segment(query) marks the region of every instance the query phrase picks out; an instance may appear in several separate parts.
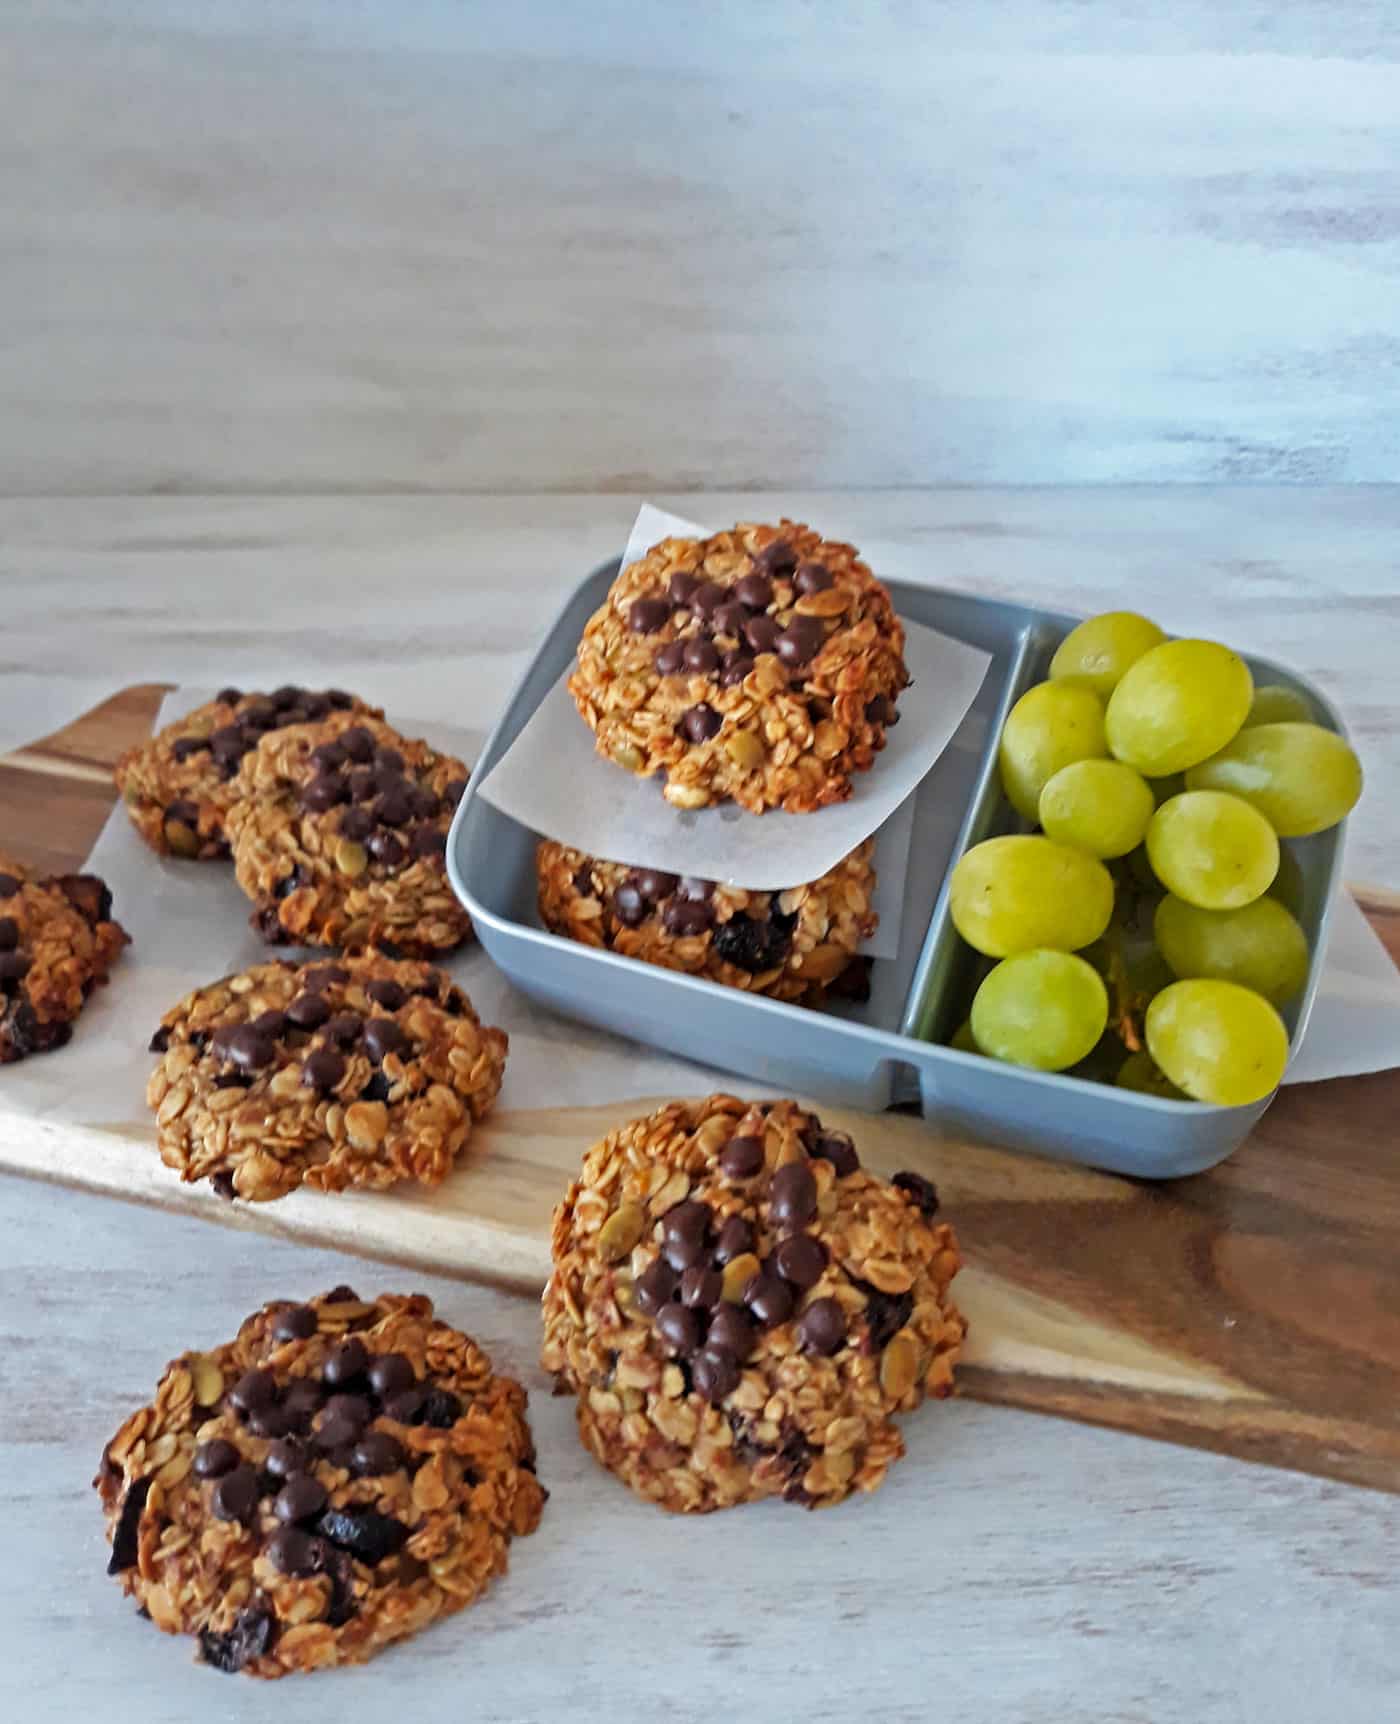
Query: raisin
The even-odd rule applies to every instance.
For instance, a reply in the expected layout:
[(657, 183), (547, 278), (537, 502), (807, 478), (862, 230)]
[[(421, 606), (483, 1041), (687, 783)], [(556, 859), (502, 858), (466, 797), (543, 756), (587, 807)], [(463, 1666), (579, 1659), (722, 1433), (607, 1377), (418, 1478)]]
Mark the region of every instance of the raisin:
[(244, 1609), (227, 1632), (219, 1633), (206, 1629), (200, 1632), (200, 1655), (204, 1662), (223, 1672), (234, 1673), (241, 1671), (252, 1659), (265, 1655), (272, 1647), (276, 1629), (276, 1618), (264, 1605), (254, 1604)]
[(137, 1560), (139, 1522), (151, 1485), (151, 1479), (145, 1478), (137, 1481), (130, 1487), (122, 1504), (113, 1536), (112, 1549), (107, 1571), (108, 1575), (114, 1575), (134, 1566)]
[(316, 1529), (335, 1546), (371, 1566), (396, 1553), (408, 1539), (410, 1529), (395, 1518), (367, 1508), (327, 1508), (316, 1521)]
[(712, 938), (714, 951), (721, 959), (749, 973), (754, 974), (781, 965), (788, 955), (796, 916), (774, 912), (767, 919), (758, 920), (740, 913), (715, 926)]

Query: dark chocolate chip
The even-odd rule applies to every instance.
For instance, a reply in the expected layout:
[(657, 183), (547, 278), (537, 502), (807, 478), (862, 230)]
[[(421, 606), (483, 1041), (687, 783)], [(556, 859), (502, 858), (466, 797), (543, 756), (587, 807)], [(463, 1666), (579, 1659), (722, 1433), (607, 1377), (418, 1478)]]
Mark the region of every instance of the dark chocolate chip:
[(343, 1464), (337, 1457), (338, 1451), (345, 1451), (346, 1456), (363, 1429), (363, 1425), (343, 1415), (323, 1413), (316, 1427), (313, 1438), (317, 1449), (330, 1456), (333, 1464)]
[(775, 576), (785, 575), (795, 567), (797, 560), (796, 551), (786, 539), (778, 538), (765, 545), (753, 558), (755, 568)]
[(350, 973), (341, 966), (329, 964), (308, 969), (302, 976), (302, 985), (304, 989), (315, 992), (320, 992), (333, 985), (348, 982)]
[(169, 1027), (162, 1025), (152, 1037), (148, 1046), (150, 1052), (162, 1054), (169, 1049), (171, 1032)]
[(656, 1317), (655, 1324), (657, 1332), (673, 1354), (684, 1357), (693, 1352), (700, 1342), (702, 1333), (701, 1320), (696, 1310), (671, 1301), (665, 1305)]
[(425, 1393), (421, 1421), (433, 1428), (446, 1429), (451, 1428), (461, 1415), (462, 1405), (459, 1397), (450, 1391), (434, 1386)]
[(250, 1027), (258, 1034), (275, 1040), (284, 1034), (286, 1027), (286, 1019), (284, 1013), (275, 1009), (270, 1009), (261, 1013), (250, 1021)]
[(350, 799), (349, 787), (344, 777), (322, 774), (310, 780), (301, 790), (299, 800), (302, 807), (310, 812), (319, 813), (326, 812)]
[(702, 618), (709, 618), (728, 599), (728, 590), (720, 584), (710, 581), (705, 581), (696, 587), (689, 600), (690, 608)]
[(410, 787), (416, 818), (421, 821), (429, 821), (435, 819), (442, 810), (442, 805), (438, 796), (426, 785), (416, 784)]
[(815, 1216), (817, 1208), (817, 1191), (815, 1179), (805, 1163), (798, 1162), (782, 1166), (775, 1171), (770, 1186), (770, 1205), (773, 1219), (781, 1225), (800, 1228)]
[(314, 1520), (326, 1506), (328, 1499), (326, 1488), (316, 1477), (307, 1472), (300, 1472), (289, 1478), (279, 1491), (273, 1503), (273, 1512), (280, 1521), (291, 1524)]
[(409, 853), (401, 839), (391, 832), (383, 831), (374, 831), (366, 841), (366, 847), (370, 856), (386, 868), (396, 868), (402, 864)]
[(692, 1380), (695, 1388), (706, 1400), (717, 1402), (732, 1392), (739, 1385), (740, 1373), (738, 1363), (728, 1351), (708, 1345), (696, 1357), (692, 1364)]
[(327, 1509), (319, 1518), (317, 1530), (334, 1544), (367, 1564), (372, 1566), (398, 1551), (409, 1537), (409, 1528), (398, 1520), (369, 1508), (346, 1507)]
[(676, 1271), (662, 1258), (657, 1258), (637, 1279), (634, 1285), (634, 1300), (637, 1308), (644, 1316), (655, 1317), (674, 1296), (678, 1283)]
[(467, 782), (465, 778), (449, 778), (442, 788), (442, 799), (449, 808), (455, 808), (467, 793)]
[(772, 913), (766, 918), (754, 918), (740, 911), (715, 927), (714, 951), (722, 960), (752, 974), (779, 967), (785, 962), (791, 947), (791, 936), (796, 917)]
[(245, 1419), (249, 1429), (253, 1434), (264, 1437), (280, 1439), (292, 1433), (297, 1425), (297, 1418), (284, 1407), (278, 1404), (273, 1404), (251, 1411)]
[(346, 1069), (346, 1061), (338, 1051), (329, 1047), (320, 1047), (312, 1050), (302, 1065), (302, 1077), (303, 1085), (321, 1094), (327, 1094), (334, 1090), (344, 1077)]
[(172, 745), (172, 753), (175, 760), (182, 763), (197, 754), (211, 750), (209, 737), (187, 736), (176, 739)]
[(350, 772), (346, 781), (352, 799), (357, 803), (366, 802), (376, 795), (380, 787), (375, 771), (368, 767), (359, 767)]
[(865, 718), (872, 723), (889, 726), (896, 722), (898, 716), (893, 701), (887, 696), (882, 694), (874, 697), (865, 706)]
[(670, 579), (668, 590), (672, 603), (677, 606), (686, 607), (700, 585), (700, 578), (692, 573), (677, 571)]
[(798, 565), (794, 577), (794, 588), (803, 596), (830, 589), (834, 583), (834, 577), (825, 565), (815, 560), (807, 560)]
[(235, 722), (214, 730), (209, 737), (209, 747), (215, 759), (224, 762), (238, 762), (249, 749), (251, 740), (241, 723)]
[(683, 1271), (680, 1284), (680, 1300), (683, 1305), (709, 1311), (719, 1304), (722, 1296), (722, 1277), (718, 1271), (704, 1264), (697, 1264)]
[(719, 607), (710, 620), (710, 625), (715, 635), (741, 639), (743, 629), (749, 618), (750, 613), (745, 605), (732, 600)]
[(812, 1156), (827, 1160), (832, 1166), (838, 1178), (848, 1177), (859, 1169), (859, 1157), (852, 1140), (847, 1134), (839, 1132), (822, 1132), (811, 1144)]
[(355, 1012), (344, 1012), (332, 1016), (325, 1025), (327, 1037), (332, 1041), (343, 1046), (351, 1044), (361, 1035), (364, 1021)]
[(383, 1476), (399, 1470), (405, 1463), (405, 1452), (400, 1443), (388, 1432), (372, 1431), (363, 1436), (355, 1446), (351, 1459), (351, 1471), (361, 1477)]
[[(358, 1380), (366, 1370), (369, 1356), (363, 1342), (354, 1336), (350, 1336), (335, 1347), (326, 1359), (321, 1372), (322, 1381), (335, 1389), (342, 1389)], [(353, 1299), (354, 1295), (347, 1292), (345, 1298)]]
[(791, 1316), (795, 1303), (795, 1296), (791, 1287), (776, 1275), (765, 1271), (753, 1277), (743, 1291), (744, 1302), (757, 1321), (765, 1327), (774, 1327), (784, 1322)]
[(366, 984), (366, 992), (369, 998), (387, 1011), (396, 1011), (407, 1001), (408, 993), (394, 978), (374, 978)]
[(243, 698), (242, 693), (236, 686), (226, 686), (217, 693), (215, 697), (216, 702), (220, 704), (236, 705)]
[(755, 658), (749, 653), (739, 648), (724, 655), (720, 680), (723, 687), (732, 687), (742, 683), (755, 666)]
[(198, 1446), (193, 1457), (192, 1468), (197, 1477), (205, 1479), (216, 1479), (233, 1470), (240, 1462), (241, 1456), (234, 1444), (226, 1439), (216, 1438)]
[(325, 696), (328, 707), (334, 710), (351, 710), (355, 704), (354, 697), (346, 691), (337, 688), (333, 688), (326, 691)]
[(632, 872), (629, 879), (649, 902), (658, 903), (674, 892), (678, 884), (678, 877), (673, 874), (653, 869), (639, 869)]
[(720, 1171), (726, 1178), (737, 1181), (751, 1178), (763, 1169), (765, 1162), (765, 1152), (762, 1140), (751, 1136), (732, 1137), (720, 1153), (718, 1160)]
[(671, 614), (671, 605), (666, 599), (658, 597), (644, 597), (635, 600), (630, 604), (627, 615), (628, 628), (631, 632), (644, 635), (656, 632), (664, 626)]
[(779, 1241), (772, 1260), (778, 1274), (801, 1292), (808, 1290), (820, 1279), (827, 1265), (828, 1253), (821, 1241), (808, 1233), (795, 1233)]
[(7, 899), (19, 892), (22, 882), (15, 876), (5, 872), (0, 872), (0, 900)]
[(819, 620), (806, 617), (795, 617), (777, 638), (776, 651), (782, 662), (791, 669), (805, 665), (818, 653), (825, 639), (825, 632)]
[(15, 950), (19, 942), (19, 928), (16, 920), (9, 917), (0, 917), (0, 952), (7, 953)]
[(292, 999), (286, 1010), (286, 1018), (296, 1028), (312, 1031), (324, 1024), (331, 1015), (330, 1007), (319, 993), (305, 992)]
[(384, 1416), (401, 1423), (412, 1425), (419, 1421), (426, 1399), (426, 1392), (418, 1386), (399, 1391), (386, 1398), (381, 1409)]
[(137, 1563), (139, 1544), (139, 1524), (153, 1480), (148, 1477), (133, 1482), (123, 1500), (114, 1532), (107, 1574), (112, 1575), (126, 1571)]
[(232, 1027), (222, 1043), (224, 1057), (245, 1071), (258, 1071), (271, 1064), (275, 1058), (275, 1046), (271, 1039), (260, 1033), (250, 1024), (245, 1023)]
[(663, 926), (668, 933), (678, 937), (686, 937), (702, 934), (710, 928), (713, 921), (713, 909), (707, 901), (676, 896), (670, 899), (665, 906), (662, 917)]
[(902, 1171), (894, 1175), (891, 1183), (906, 1195), (923, 1216), (931, 1219), (939, 1210), (939, 1198), (934, 1184), (923, 1176), (911, 1171)]
[(400, 828), (410, 823), (413, 817), (412, 798), (406, 786), (397, 785), (381, 793), (374, 804), (374, 816), (383, 825)]
[(242, 1463), (218, 1479), (212, 1494), (211, 1504), (214, 1514), (221, 1519), (231, 1521), (248, 1519), (256, 1508), (259, 1496), (258, 1474), (250, 1464)]
[(320, 745), (312, 751), (309, 757), (310, 762), (320, 773), (335, 773), (344, 766), (348, 757), (342, 747), (335, 741), (329, 741)]
[(308, 1463), (307, 1452), (301, 1444), (291, 1439), (283, 1439), (273, 1442), (263, 1462), (264, 1470), (275, 1480), (286, 1480), (306, 1471)]
[(364, 1031), (364, 1047), (370, 1059), (379, 1064), (387, 1054), (399, 1052), (407, 1045), (409, 1039), (407, 1034), (394, 1018), (376, 1017), (366, 1023)]
[(276, 727), (278, 721), (276, 707), (268, 700), (254, 697), (239, 713), (240, 722), (257, 730), (268, 730)]
[(739, 1216), (731, 1216), (721, 1227), (715, 1245), (713, 1255), (716, 1262), (722, 1266), (737, 1257), (753, 1250), (755, 1243), (754, 1229), (749, 1221)]
[(296, 685), (281, 685), (268, 696), (275, 708), (283, 710), (294, 706), (299, 702), (304, 691)]
[(722, 1303), (712, 1316), (707, 1334), (707, 1346), (722, 1349), (741, 1362), (749, 1356), (756, 1342), (757, 1332), (754, 1323), (746, 1311), (731, 1303)]
[(342, 835), (357, 842), (362, 842), (368, 839), (374, 831), (373, 817), (369, 811), (361, 806), (345, 810), (340, 819), (339, 831)]
[(282, 1573), (295, 1577), (303, 1577), (316, 1573), (320, 1565), (321, 1541), (295, 1526), (283, 1526), (264, 1545), (264, 1552), (272, 1566)]
[(374, 760), (375, 765), (397, 776), (403, 774), (405, 767), (404, 756), (397, 750), (387, 746), (376, 749)]
[(165, 813), (167, 819), (193, 828), (197, 825), (199, 809), (195, 803), (186, 799), (177, 799), (166, 806)]
[(391, 1085), (388, 1079), (382, 1071), (375, 1071), (360, 1093), (360, 1100), (386, 1102), (390, 1099)]
[(72, 1025), (65, 1022), (47, 1023), (40, 1020), (31, 1003), (25, 1000), (17, 1003), (8, 1018), (7, 1029), (12, 1053), (19, 1057), (52, 1050), (66, 1045), (71, 1038)]
[(913, 1296), (909, 1291), (898, 1295), (887, 1295), (868, 1285), (862, 1284), (867, 1295), (866, 1319), (868, 1326), (867, 1337), (861, 1351), (872, 1354), (881, 1352), (895, 1334), (909, 1322), (913, 1311)]
[(798, 1323), (798, 1338), (804, 1350), (822, 1355), (832, 1355), (842, 1344), (847, 1334), (847, 1320), (843, 1309), (835, 1298), (825, 1297), (814, 1301), (803, 1311)]
[(416, 1374), (412, 1363), (405, 1354), (395, 1352), (378, 1355), (371, 1360), (368, 1369), (368, 1381), (374, 1393), (384, 1398), (416, 1385)]
[(366, 764), (373, 759), (375, 751), (375, 741), (373, 736), (365, 727), (356, 725), (348, 728), (340, 733), (338, 740), (346, 758), (359, 764)]
[(683, 897), (699, 900), (707, 900), (712, 897), (715, 887), (715, 882), (703, 878), (686, 876), (682, 877), (676, 890)]
[(434, 825), (420, 825), (412, 832), (410, 846), (413, 857), (421, 859), (445, 854), (447, 840), (446, 835)]
[(653, 666), (660, 675), (673, 675), (680, 672), (684, 663), (685, 643), (678, 639), (665, 644), (656, 651), (653, 658)]
[(703, 1247), (713, 1220), (713, 1212), (708, 1204), (698, 1199), (686, 1199), (667, 1210), (662, 1218), (663, 1238), (691, 1241)]
[(756, 611), (764, 611), (773, 599), (773, 586), (771, 580), (763, 574), (756, 571), (740, 578), (734, 585), (734, 594), (744, 605)]
[[(359, 1303), (360, 1296), (353, 1287), (348, 1287), (344, 1281), (338, 1281), (326, 1296), (326, 1304), (331, 1305), (355, 1305)], [(342, 971), (340, 981), (346, 981), (349, 979)]]
[(686, 643), (683, 656), (683, 666), (687, 672), (699, 675), (711, 675), (717, 670), (720, 660), (718, 651), (711, 642), (705, 639), (693, 639)]
[(260, 1604), (253, 1604), (242, 1610), (229, 1630), (221, 1633), (207, 1628), (201, 1630), (199, 1636), (200, 1656), (204, 1662), (225, 1673), (238, 1673), (250, 1662), (267, 1654), (274, 1643), (277, 1625), (275, 1617), (268, 1608)]
[(228, 1203), (234, 1200), (236, 1193), (232, 1173), (226, 1170), (222, 1170), (212, 1174), (210, 1178), (210, 1184), (216, 1195)]
[(271, 1370), (255, 1367), (244, 1372), (228, 1391), (227, 1397), (231, 1404), (241, 1412), (247, 1413), (270, 1405), (276, 1400), (278, 1391), (276, 1379)]
[(313, 1415), (319, 1410), (324, 1398), (322, 1387), (310, 1378), (297, 1378), (287, 1387), (282, 1400), (282, 1408), (292, 1422), (291, 1428), (302, 1434), (309, 1428)]
[(637, 927), (648, 915), (648, 905), (637, 887), (625, 881), (613, 892), (612, 905), (615, 916), (625, 927)]
[(59, 889), (84, 919), (94, 926), (110, 918), (113, 900), (111, 892), (100, 877), (88, 874), (68, 874), (53, 878), (49, 883)]

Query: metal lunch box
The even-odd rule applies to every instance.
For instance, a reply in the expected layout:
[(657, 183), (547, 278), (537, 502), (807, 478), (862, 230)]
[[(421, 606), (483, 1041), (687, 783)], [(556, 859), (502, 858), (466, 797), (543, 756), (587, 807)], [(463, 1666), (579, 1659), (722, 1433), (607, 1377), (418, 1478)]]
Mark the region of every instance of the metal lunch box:
[[(910, 1102), (940, 1131), (1152, 1179), (1188, 1175), (1221, 1162), (1246, 1137), (1269, 1103), (1229, 1108), (1159, 1098), (1061, 1074), (1019, 1068), (941, 1045), (966, 1011), (976, 956), (956, 934), (948, 909), (948, 874), (966, 849), (992, 835), (1026, 829), (1000, 792), (996, 743), (1007, 712), (1024, 690), (1045, 676), (1055, 648), (1079, 618), (898, 580), (886, 582), (899, 615), (981, 648), (993, 656), (984, 682), (958, 733), (916, 792), (915, 833), (905, 891), (902, 948), (897, 958), (873, 963), (870, 1000), (821, 1012), (781, 1003), (568, 941), (543, 928), (536, 905), (533, 834), (475, 793), (573, 657), (583, 628), (619, 571), (616, 559), (592, 571), (563, 606), (483, 749), (448, 836), (447, 871), (487, 953), (518, 988), (570, 1016), (768, 1084), (775, 1090), (874, 1110)], [(1300, 917), (1313, 957), (1305, 992), (1283, 1013), (1295, 1046), (1303, 1033), (1313, 1000), (1343, 848), (1344, 823), (1312, 838), (1286, 841), (1303, 877)], [(1307, 695), (1321, 724), (1346, 735), (1340, 716), (1318, 690), (1282, 667), (1243, 654), (1257, 682), (1283, 683)]]

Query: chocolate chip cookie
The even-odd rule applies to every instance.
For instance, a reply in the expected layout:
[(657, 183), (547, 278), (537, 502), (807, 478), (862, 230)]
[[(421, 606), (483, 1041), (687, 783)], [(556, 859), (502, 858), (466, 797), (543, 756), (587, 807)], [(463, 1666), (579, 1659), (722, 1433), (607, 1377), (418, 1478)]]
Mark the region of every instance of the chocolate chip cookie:
[(384, 722), (338, 713), (320, 723), (275, 731), (262, 739), (241, 765), (228, 820), (237, 880), (255, 906), (251, 924), (270, 942), (357, 949), (376, 946), (405, 956), (430, 956), (457, 947), (470, 933), (470, 919), (453, 894), (445, 872), (446, 835), (469, 775), (462, 762), (402, 736)]
[(167, 1367), (149, 1404), (128, 1417), (104, 1450), (97, 1479), (111, 1552), (108, 1570), (162, 1632), (195, 1635), (200, 1659), (220, 1670), (265, 1678), (356, 1662), (470, 1604), (507, 1565), (510, 1540), (536, 1530), (546, 1494), (537, 1482), (523, 1387), (499, 1375), (473, 1340), (436, 1319), (428, 1297), (387, 1295), (365, 1302), (346, 1286), (303, 1304), (274, 1300), (246, 1320), (232, 1343), (182, 1355)]
[(481, 1024), (466, 995), (428, 963), (369, 954), (332, 963), (267, 962), (195, 991), (166, 1014), (150, 1048), (161, 1057), (147, 1085), (146, 1102), (156, 1115), (160, 1155), (187, 1183), (207, 1178), (223, 1196), (262, 1201), (279, 1197), (301, 1184), (334, 1191), (351, 1185), (382, 1188), (409, 1178), (430, 1186), (440, 1183), (499, 1093), (508, 1045), (505, 1031)]
[(621, 572), (603, 604), (586, 626), (568, 687), (603, 756), (639, 776), (663, 773), (665, 798), (678, 808), (693, 809), (730, 798), (755, 814), (773, 808), (806, 813), (850, 796), (852, 773), (869, 769), (897, 716), (896, 699), (909, 680), (903, 657), (904, 631), (885, 589), (849, 545), (826, 540), (806, 525), (785, 521), (779, 526), (744, 524), (705, 539), (667, 538)]
[(72, 1025), (93, 988), (106, 981), (112, 965), (130, 937), (112, 917), (112, 897), (104, 882), (96, 876), (75, 874), (36, 879), (0, 857), (0, 1040), (0, 1064), (15, 1062), (25, 1056), (62, 1047), (71, 1039)]
[(792, 1002), (818, 1005), (851, 964), (861, 941), (874, 933), (872, 841), (867, 841), (817, 882), (778, 893), (745, 891), (700, 879), (598, 860), (552, 841), (539, 844), (536, 859), (541, 916), (548, 927), (570, 939), (734, 987)]
[(948, 1295), (960, 1259), (952, 1229), (938, 1220), (935, 1188), (918, 1173), (899, 1174), (889, 1183), (862, 1170), (851, 1139), (788, 1100), (760, 1105), (717, 1094), (701, 1102), (675, 1102), (610, 1134), (590, 1150), (552, 1221), (553, 1271), (543, 1297), (543, 1361), (562, 1391), (577, 1395), (577, 1420), (584, 1446), (639, 1494), (675, 1512), (703, 1512), (773, 1495), (814, 1508), (878, 1486), (905, 1446), (891, 1416), (949, 1392), (966, 1325)]
[(122, 757), (115, 770), (116, 783), (139, 834), (158, 853), (199, 860), (227, 859), (229, 852), (225, 817), (234, 798), (233, 784), (244, 756), (270, 731), (344, 712), (381, 717), (383, 712), (340, 690), (314, 691), (287, 685), (268, 694), (246, 693), (231, 687), (221, 690), (213, 701), (198, 707)]

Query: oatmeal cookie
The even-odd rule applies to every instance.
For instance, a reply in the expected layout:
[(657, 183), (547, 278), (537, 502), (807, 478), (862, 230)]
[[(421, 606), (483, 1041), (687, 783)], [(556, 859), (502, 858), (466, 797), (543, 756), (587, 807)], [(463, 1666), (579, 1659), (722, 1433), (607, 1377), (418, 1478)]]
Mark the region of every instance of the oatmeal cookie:
[(507, 1567), (510, 1539), (536, 1530), (546, 1494), (536, 1479), (524, 1389), (511, 1378), (493, 1375), (489, 1360), (473, 1340), (436, 1319), (428, 1297), (385, 1295), (371, 1302), (342, 1286), (305, 1304), (274, 1300), (247, 1319), (232, 1343), (182, 1355), (167, 1367), (150, 1404), (130, 1415), (106, 1447), (96, 1479), (112, 1551), (108, 1569), (161, 1631), (195, 1635), (200, 1659), (220, 1670), (266, 1677), (366, 1661), (381, 1649), (468, 1605)]
[(703, 880), (598, 860), (552, 841), (540, 842), (536, 859), (541, 917), (550, 929), (575, 941), (785, 1001), (817, 1005), (849, 967), (861, 941), (873, 934), (877, 920), (870, 907), (875, 884), (869, 840), (816, 882), (777, 893), (742, 890)]
[(703, 540), (667, 538), (620, 572), (604, 604), (587, 623), (568, 687), (603, 756), (641, 776), (663, 772), (667, 801), (686, 810), (731, 798), (752, 813), (774, 808), (806, 813), (850, 796), (852, 773), (869, 768), (896, 718), (896, 699), (909, 680), (903, 658), (904, 632), (886, 591), (850, 545), (825, 540), (806, 525), (785, 521), (779, 527), (745, 524)]
[(382, 1188), (408, 1178), (430, 1186), (440, 1183), (499, 1093), (508, 1045), (505, 1031), (481, 1024), (466, 995), (428, 963), (369, 954), (332, 963), (267, 962), (193, 992), (165, 1015), (150, 1048), (161, 1057), (147, 1085), (146, 1102), (156, 1115), (160, 1156), (186, 1183), (208, 1178), (221, 1195), (259, 1201), (280, 1197), (302, 1183), (332, 1191), (352, 1185)]
[(96, 985), (105, 982), (113, 963), (130, 938), (111, 916), (112, 897), (104, 882), (96, 876), (73, 874), (34, 880), (7, 860), (0, 870), (0, 1064), (14, 1062), (28, 1055), (65, 1046), (84, 1001)]
[(934, 1220), (938, 1202), (932, 1184), (915, 1173), (898, 1174), (890, 1184), (861, 1170), (853, 1142), (789, 1100), (760, 1105), (717, 1094), (701, 1102), (675, 1102), (610, 1134), (590, 1150), (552, 1221), (553, 1270), (543, 1298), (543, 1361), (562, 1392), (575, 1394), (581, 1439), (599, 1461), (644, 1497), (677, 1512), (703, 1512), (769, 1496), (817, 1508), (876, 1487), (905, 1447), (891, 1416), (949, 1392), (966, 1325), (948, 1296), (960, 1260), (952, 1228)]
[(269, 694), (247, 693), (230, 687), (124, 755), (115, 768), (115, 780), (136, 829), (146, 843), (161, 854), (200, 860), (227, 859), (229, 852), (225, 818), (234, 797), (233, 782), (244, 757), (268, 731), (321, 718), (336, 710), (381, 717), (383, 712), (340, 690), (314, 691), (285, 685)]
[(270, 942), (358, 949), (374, 945), (407, 956), (430, 956), (458, 946), (470, 932), (470, 920), (449, 886), (444, 858), (447, 831), (469, 776), (462, 762), (397, 733), (387, 723), (338, 713), (322, 723), (292, 727), (266, 736), (242, 763), (228, 820), (237, 880), (255, 906), (251, 924)]

